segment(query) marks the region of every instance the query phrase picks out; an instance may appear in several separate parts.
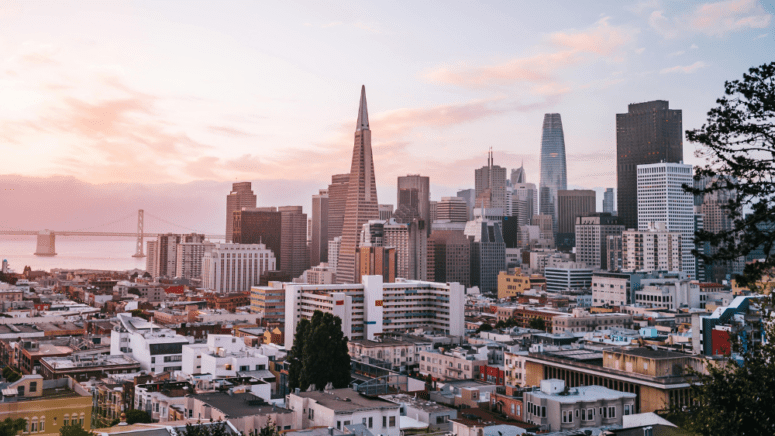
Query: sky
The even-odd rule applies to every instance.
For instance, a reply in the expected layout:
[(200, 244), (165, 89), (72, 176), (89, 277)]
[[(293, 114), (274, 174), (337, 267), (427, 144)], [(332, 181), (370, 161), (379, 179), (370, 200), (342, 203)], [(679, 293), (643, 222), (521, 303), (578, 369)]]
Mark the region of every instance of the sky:
[[(491, 146), (496, 164), (512, 169), (524, 164), (529, 182), (538, 184), (541, 125), (544, 113), (561, 113), (565, 137), (569, 187), (599, 189), (616, 186), (615, 114), (627, 112), (627, 104), (660, 99), (683, 111), (684, 130), (700, 127), (727, 80), (739, 79), (748, 68), (774, 60), (773, 3), (750, 0), (695, 2), (660, 0), (639, 2), (469, 2), (320, 2), (188, 1), (34, 2), (0, 1), (0, 205), (12, 205), (0, 220), (0, 228), (75, 229), (111, 222), (140, 208), (184, 226), (211, 232), (225, 227), (225, 197), (232, 182), (251, 181), (261, 206), (301, 204), (308, 213), (311, 196), (330, 182), (331, 174), (348, 173), (361, 84), (366, 86), (380, 203), (395, 203), (396, 176), (419, 173), (430, 177), (432, 200), (474, 185), (474, 169), (484, 165)], [(685, 160), (695, 164), (694, 144), (684, 143)]]

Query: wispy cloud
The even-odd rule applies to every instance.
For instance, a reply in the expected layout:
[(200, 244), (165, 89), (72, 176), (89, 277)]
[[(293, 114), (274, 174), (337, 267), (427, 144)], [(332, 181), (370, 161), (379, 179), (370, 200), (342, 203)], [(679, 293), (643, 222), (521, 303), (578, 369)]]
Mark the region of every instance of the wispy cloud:
[(698, 61), (690, 65), (684, 66), (676, 66), (662, 69), (660, 72), (661, 74), (676, 73), (682, 73), (689, 74), (694, 72), (697, 70), (708, 66), (709, 65), (701, 61)]
[(766, 33), (763, 33), (765, 34), (761, 34), (754, 38), (752, 39), (756, 40), (764, 38), (768, 36), (770, 34)]
[(667, 39), (674, 38), (686, 33), (700, 33), (710, 36), (721, 37), (731, 33), (751, 29), (761, 29), (769, 26), (773, 16), (763, 9), (756, 0), (726, 0), (717, 2), (707, 3), (696, 6), (688, 13), (677, 16), (667, 16), (663, 10), (655, 10), (651, 12), (648, 21), (649, 25), (658, 33)]
[(667, 55), (665, 56), (667, 57), (674, 57), (679, 56), (685, 54), (685, 51), (678, 51), (676, 52), (671, 53)]

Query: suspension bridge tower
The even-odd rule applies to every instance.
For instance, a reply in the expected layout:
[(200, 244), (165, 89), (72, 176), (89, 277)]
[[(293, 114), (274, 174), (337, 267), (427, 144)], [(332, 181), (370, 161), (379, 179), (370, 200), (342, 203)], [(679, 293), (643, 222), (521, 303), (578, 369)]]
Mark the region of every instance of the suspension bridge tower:
[(137, 235), (136, 238), (136, 253), (131, 257), (140, 258), (147, 257), (144, 253), (143, 243), (144, 235), (144, 210), (140, 209), (138, 212)]

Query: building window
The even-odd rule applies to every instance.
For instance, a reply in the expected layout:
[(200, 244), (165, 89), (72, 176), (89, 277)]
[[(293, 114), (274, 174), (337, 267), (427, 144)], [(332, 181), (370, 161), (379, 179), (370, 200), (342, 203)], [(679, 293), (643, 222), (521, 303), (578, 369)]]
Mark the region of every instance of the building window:
[(29, 385), (29, 392), (36, 392), (37, 390), (37, 382), (35, 381), (31, 381)]
[(616, 410), (615, 406), (613, 407), (608, 407), (608, 417), (611, 418), (615, 418), (616, 416)]
[(382, 418), (382, 426), (383, 428), (387, 427), (387, 418), (388, 417), (384, 416)]
[(38, 431), (38, 425), (37, 421), (33, 420), (30, 425), (29, 431), (33, 433)]
[(69, 415), (64, 415), (63, 420), (63, 426), (69, 426)]
[(631, 405), (627, 404), (625, 405), (624, 406), (624, 415), (629, 415), (630, 413), (630, 406)]
[(40, 432), (44, 432), (45, 430), (45, 417), (42, 417), (40, 422), (39, 425), (39, 430)]
[(546, 406), (541, 406), (541, 417), (544, 418), (546, 417)]
[(308, 411), (308, 417), (310, 420), (314, 420), (314, 409), (310, 408)]
[(373, 419), (374, 418), (370, 417), (368, 419), (368, 428), (373, 428)]

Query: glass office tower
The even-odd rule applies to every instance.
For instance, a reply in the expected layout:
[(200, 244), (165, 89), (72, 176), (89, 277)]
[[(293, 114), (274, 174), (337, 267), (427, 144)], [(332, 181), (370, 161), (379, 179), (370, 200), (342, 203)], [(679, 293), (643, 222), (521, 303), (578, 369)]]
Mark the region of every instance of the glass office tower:
[(560, 114), (554, 114), (545, 114), (543, 125), (542, 141), (540, 162), (541, 174), (539, 192), (539, 203), (540, 214), (553, 216), (553, 231), (556, 236), (558, 227), (557, 194), (558, 190), (567, 190), (566, 160), (564, 138)]

